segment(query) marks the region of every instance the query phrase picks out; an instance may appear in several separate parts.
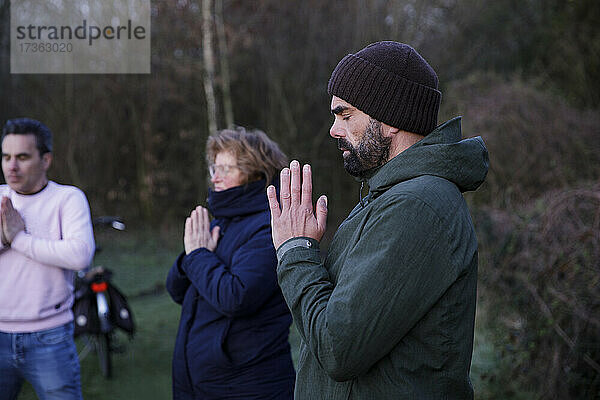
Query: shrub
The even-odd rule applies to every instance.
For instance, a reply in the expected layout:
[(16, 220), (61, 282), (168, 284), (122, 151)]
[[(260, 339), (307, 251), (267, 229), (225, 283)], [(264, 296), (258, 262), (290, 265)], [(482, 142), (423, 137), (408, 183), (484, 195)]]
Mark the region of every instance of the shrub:
[(508, 81), (492, 74), (479, 73), (445, 87), (441, 119), (463, 114), (463, 131), (465, 136), (482, 135), (490, 153), (490, 168), (486, 181), (477, 192), (466, 195), (472, 207), (480, 245), (480, 296), (486, 299), (487, 310), (484, 324), (492, 331), (499, 361), (489, 380), (492, 398), (516, 398), (523, 393), (534, 393), (537, 398), (600, 398), (600, 244), (600, 113), (574, 109), (555, 97), (517, 79)]
[(494, 310), (501, 310), (496, 320), (501, 326), (499, 339), (503, 344), (501, 355), (511, 368), (501, 372), (499, 379), (506, 382), (520, 381), (524, 388), (532, 388), (543, 398), (557, 398), (566, 399), (593, 398), (600, 395), (600, 318), (600, 194), (600, 183), (594, 185), (582, 185), (575, 188), (552, 191), (512, 212), (489, 208), (480, 209), (476, 214), (482, 251), (481, 284)]
[(482, 135), (490, 152), (490, 170), (484, 185), (469, 198), (476, 204), (505, 208), (529, 202), (551, 189), (569, 187), (576, 182), (596, 179), (600, 174), (600, 116), (598, 112), (577, 110), (558, 99), (518, 80), (506, 81), (493, 74), (475, 74), (467, 79), (451, 84), (445, 89), (442, 114), (448, 116), (463, 114), (463, 133), (468, 136)]

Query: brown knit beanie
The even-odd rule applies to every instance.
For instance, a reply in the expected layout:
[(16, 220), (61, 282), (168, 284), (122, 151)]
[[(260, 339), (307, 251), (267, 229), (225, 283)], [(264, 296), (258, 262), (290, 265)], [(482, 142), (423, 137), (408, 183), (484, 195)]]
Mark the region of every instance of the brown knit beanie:
[(344, 100), (373, 118), (396, 128), (422, 135), (428, 135), (437, 125), (437, 116), (441, 99), (441, 93), (438, 89), (438, 78), (431, 66), (409, 45), (391, 41), (372, 43), (355, 54), (349, 54), (340, 61), (333, 72), (328, 84), (328, 93)]

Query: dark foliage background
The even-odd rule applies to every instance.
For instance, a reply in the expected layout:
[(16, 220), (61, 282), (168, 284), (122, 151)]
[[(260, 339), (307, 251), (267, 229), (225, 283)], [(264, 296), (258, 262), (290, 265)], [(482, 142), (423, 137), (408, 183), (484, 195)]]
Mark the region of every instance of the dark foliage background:
[[(525, 390), (539, 398), (600, 398), (600, 324), (598, 320), (600, 296), (600, 145), (599, 124), (600, 90), (600, 3), (593, 0), (525, 0), (521, 1), (431, 0), (322, 2), (314, 0), (299, 2), (222, 0), (227, 52), (217, 51), (217, 57), (228, 59), (235, 124), (264, 129), (289, 156), (314, 165), (316, 195), (327, 193), (330, 206), (328, 237), (358, 199), (358, 184), (343, 171), (340, 156), (327, 132), (331, 121), (326, 83), (339, 58), (373, 41), (388, 39), (406, 42), (416, 47), (438, 72), (443, 96), (440, 121), (462, 114), (465, 136), (481, 135), (489, 146), (491, 166), (486, 183), (476, 192), (468, 195), (481, 243), (480, 294), (490, 306), (485, 321), (493, 332), (500, 364), (487, 378), (496, 389), (495, 398), (510, 398)], [(194, 205), (205, 200), (207, 181), (203, 147), (208, 135), (206, 98), (203, 90), (202, 3), (209, 0), (152, 0), (152, 73), (148, 75), (14, 75), (9, 72), (9, 0), (0, 0), (0, 120), (25, 115), (44, 121), (55, 133), (55, 162), (50, 174), (56, 181), (78, 185), (87, 193), (94, 214), (118, 214), (152, 229), (179, 226)], [(216, 99), (223, 99), (221, 70), (215, 77)], [(217, 108), (218, 126), (226, 126), (220, 100)]]

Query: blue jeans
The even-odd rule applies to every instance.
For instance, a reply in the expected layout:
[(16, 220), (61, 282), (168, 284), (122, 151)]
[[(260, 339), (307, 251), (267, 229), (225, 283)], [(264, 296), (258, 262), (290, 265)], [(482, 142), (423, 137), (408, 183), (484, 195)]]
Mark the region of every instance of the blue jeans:
[(81, 390), (79, 361), (73, 337), (73, 324), (69, 323), (62, 326), (42, 331), (27, 333), (8, 333), (0, 332), (0, 400), (15, 400), (25, 379), (32, 385), (40, 400), (61, 400), (82, 399)]

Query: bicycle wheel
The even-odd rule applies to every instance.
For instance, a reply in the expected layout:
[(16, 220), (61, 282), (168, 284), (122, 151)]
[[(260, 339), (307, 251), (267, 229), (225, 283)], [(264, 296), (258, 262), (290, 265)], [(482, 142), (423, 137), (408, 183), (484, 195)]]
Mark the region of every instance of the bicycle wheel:
[(96, 335), (97, 342), (96, 347), (100, 368), (102, 375), (106, 378), (110, 378), (112, 373), (111, 351), (110, 346), (111, 339), (110, 337), (110, 333), (105, 333)]

